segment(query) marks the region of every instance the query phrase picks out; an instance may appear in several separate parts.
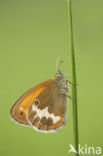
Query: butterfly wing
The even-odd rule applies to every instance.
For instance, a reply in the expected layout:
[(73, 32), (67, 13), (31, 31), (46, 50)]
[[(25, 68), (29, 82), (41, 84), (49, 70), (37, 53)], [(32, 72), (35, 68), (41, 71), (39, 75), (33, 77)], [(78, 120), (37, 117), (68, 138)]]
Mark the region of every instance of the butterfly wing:
[(12, 107), (10, 111), (10, 115), (12, 118), (13, 119), (20, 124), (29, 125), (27, 118), (27, 111), (30, 104), (31, 106), (31, 104), (37, 95), (38, 95), (45, 89), (46, 85), (51, 83), (53, 80), (54, 79), (50, 79), (50, 80), (45, 81), (38, 85), (30, 89), (21, 96), (15, 103)]
[(27, 116), (29, 124), (35, 128), (37, 130), (47, 131), (54, 130), (57, 128), (61, 127), (61, 125), (63, 125), (65, 121), (65, 114), (66, 110), (67, 96), (64, 94), (60, 94), (56, 85), (56, 80), (55, 80), (51, 82), (53, 83), (48, 83), (43, 91), (37, 96), (34, 99), (28, 110)]

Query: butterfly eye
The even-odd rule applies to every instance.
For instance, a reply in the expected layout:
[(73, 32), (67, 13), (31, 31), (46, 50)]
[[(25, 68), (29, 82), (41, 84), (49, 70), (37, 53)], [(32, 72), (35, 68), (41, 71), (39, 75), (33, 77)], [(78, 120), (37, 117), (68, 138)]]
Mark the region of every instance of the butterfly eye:
[(35, 106), (36, 105), (40, 104), (40, 102), (37, 98), (34, 102)]
[(24, 115), (23, 114), (23, 112), (20, 112), (20, 116)]

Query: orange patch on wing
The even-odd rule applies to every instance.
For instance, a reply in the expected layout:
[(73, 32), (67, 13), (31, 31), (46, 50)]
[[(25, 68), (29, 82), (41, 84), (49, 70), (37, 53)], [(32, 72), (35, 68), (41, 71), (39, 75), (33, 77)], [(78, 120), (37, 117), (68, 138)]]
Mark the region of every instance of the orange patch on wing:
[(35, 87), (31, 88), (30, 90), (25, 93), (24, 94), (19, 100), (16, 100), (18, 101), (14, 104), (20, 103), (18, 104), (25, 109), (26, 110), (27, 110), (29, 106), (36, 97), (37, 96), (45, 89), (48, 84), (55, 80), (55, 78), (53, 79), (51, 79), (44, 82), (40, 84)]

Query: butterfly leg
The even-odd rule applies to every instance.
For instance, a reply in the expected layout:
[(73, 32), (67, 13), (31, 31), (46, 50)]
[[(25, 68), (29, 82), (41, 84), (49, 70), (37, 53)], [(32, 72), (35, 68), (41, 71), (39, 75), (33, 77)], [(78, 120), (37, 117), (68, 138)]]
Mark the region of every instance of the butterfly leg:
[(68, 80), (66, 80), (66, 82), (72, 85), (79, 85), (76, 83), (74, 83)]
[(73, 98), (71, 96), (67, 95), (66, 95), (69, 99), (73, 100)]

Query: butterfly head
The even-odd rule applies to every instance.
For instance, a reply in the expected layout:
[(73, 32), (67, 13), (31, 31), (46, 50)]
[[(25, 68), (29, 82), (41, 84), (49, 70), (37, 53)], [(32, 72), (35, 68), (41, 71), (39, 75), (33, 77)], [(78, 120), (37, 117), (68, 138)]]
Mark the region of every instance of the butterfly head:
[(64, 73), (59, 70), (56, 74), (56, 78), (60, 78), (61, 79), (65, 78), (65, 77)]

